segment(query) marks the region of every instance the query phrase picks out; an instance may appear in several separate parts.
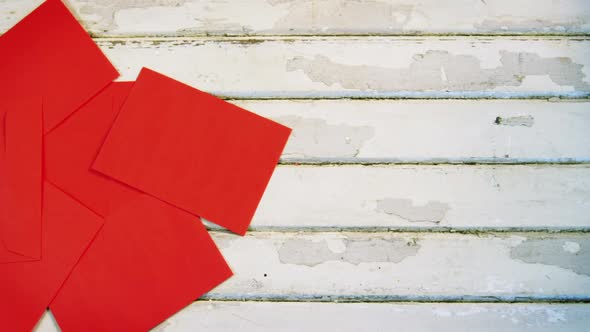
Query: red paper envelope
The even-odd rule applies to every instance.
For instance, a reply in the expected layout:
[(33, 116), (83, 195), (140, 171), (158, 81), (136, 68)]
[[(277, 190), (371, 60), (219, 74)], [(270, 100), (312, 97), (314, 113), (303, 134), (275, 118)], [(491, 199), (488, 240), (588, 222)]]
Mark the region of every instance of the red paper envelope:
[(0, 99), (25, 93), (44, 96), (44, 130), (49, 131), (119, 75), (117, 72), (93, 41), (67, 9), (60, 0), (48, 0), (11, 29), (0, 37)]
[(86, 209), (50, 184), (45, 184), (44, 188), (43, 223), (43, 258), (38, 261), (0, 264), (0, 313), (3, 331), (31, 331), (47, 308), (72, 269), (96, 234), (102, 224), (101, 218)]
[(99, 150), (133, 84), (129, 82), (116, 82), (111, 84), (45, 137), (45, 174), (48, 179), (87, 207), (106, 218), (106, 225), (86, 254), (72, 276), (51, 307), (63, 331), (109, 331), (113, 330), (140, 331), (153, 327), (196, 299), (205, 292), (229, 277), (231, 272), (199, 220), (194, 216), (89, 169)]
[(55, 185), (101, 216), (105, 217), (114, 209), (125, 204), (139, 195), (139, 191), (90, 169), (95, 158), (133, 84), (132, 82), (114, 82), (93, 98), (53, 131), (45, 136), (45, 176), (47, 180)]
[(154, 327), (195, 300), (202, 295), (231, 276), (231, 272), (217, 248), (198, 218), (147, 195), (140, 195), (137, 199), (119, 208), (106, 218), (104, 226), (50, 306), (62, 331), (146, 331)]
[(30, 97), (0, 100), (0, 263), (40, 260), (41, 255), (42, 164), (42, 103), (40, 98)]
[(130, 93), (93, 166), (94, 169), (167, 202), (214, 222), (240, 234), (245, 233), (290, 134), (290, 129), (150, 70), (143, 69)]

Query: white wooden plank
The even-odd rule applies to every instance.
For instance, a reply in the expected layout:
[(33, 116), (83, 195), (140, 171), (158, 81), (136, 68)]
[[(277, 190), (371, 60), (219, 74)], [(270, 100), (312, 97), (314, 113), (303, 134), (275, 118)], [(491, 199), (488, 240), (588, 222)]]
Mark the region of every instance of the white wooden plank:
[(275, 98), (294, 97), (301, 98), (364, 97), (459, 98), (484, 97), (590, 97), (590, 39), (582, 38), (472, 38), (465, 37), (429, 38), (372, 37), (368, 38), (283, 38), (268, 39), (223, 38), (219, 39), (202, 38), (182, 39), (99, 39), (98, 43), (121, 72), (124, 80), (134, 80), (142, 66), (150, 67), (203, 90), (227, 97), (238, 98)]
[[(446, 0), (443, 6), (437, 0), (367, 0), (363, 1), (333, 0), (312, 1), (308, 0), (242, 0), (238, 1), (224, 0), (157, 0), (145, 1), (123, 0), (66, 0), (71, 8), (75, 10), (87, 28), (98, 35), (177, 35), (228, 34), (378, 34), (461, 33), (471, 34), (496, 33), (588, 33), (590, 29), (590, 6), (586, 0), (520, 0), (516, 2), (508, 0)], [(0, 0), (0, 30), (5, 30), (37, 5), (42, 0)]]
[(207, 295), (205, 299), (250, 299), (344, 301), (469, 301), (590, 300), (590, 234), (505, 233), (478, 235), (467, 235), (446, 233), (334, 232), (301, 233), (253, 232), (243, 238), (233, 234), (213, 232), (214, 238), (234, 273), (233, 277)]
[(242, 100), (233, 102), (247, 109), (293, 128), (293, 133), (281, 158), (283, 163), (304, 162), (333, 162), (356, 163), (394, 162), (490, 162), (494, 163), (543, 162), (589, 162), (590, 156), (590, 102), (550, 102), (535, 100), (305, 100)]
[(542, 229), (588, 229), (590, 222), (590, 166), (586, 165), (474, 166), (449, 165), (445, 166), (386, 165), (372, 166), (293, 166), (278, 166), (254, 217), (252, 228), (259, 230), (271, 228), (371, 228), (426, 229), (450, 228), (461, 229), (501, 229), (505, 228)]
[[(234, 302), (200, 301), (194, 303), (155, 328), (153, 332), (222, 331), (295, 331), (343, 331), (389, 331), (394, 330), (424, 332), (435, 330), (443, 332), (467, 332), (493, 329), (500, 331), (529, 331), (533, 332), (556, 331), (587, 331), (590, 324), (590, 304), (461, 304), (437, 303), (420, 304), (378, 303), (305, 303), (263, 302)], [(42, 319), (35, 332), (58, 332), (59, 330), (53, 316), (48, 312)]]
[(484, 330), (492, 326), (496, 329), (504, 331), (584, 331), (590, 322), (588, 305), (497, 305), (487, 304), (473, 305), (435, 304), (380, 304), (286, 303), (256, 303), (198, 302), (159, 326), (156, 330), (164, 332), (208, 330), (221, 331), (390, 331), (432, 331), (435, 327), (437, 331), (466, 331)]

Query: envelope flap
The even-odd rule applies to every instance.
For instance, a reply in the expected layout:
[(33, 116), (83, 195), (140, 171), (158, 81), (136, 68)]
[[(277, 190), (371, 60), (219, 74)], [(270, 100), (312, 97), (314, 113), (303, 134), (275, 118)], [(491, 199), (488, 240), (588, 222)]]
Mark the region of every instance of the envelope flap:
[(10, 100), (3, 100), (0, 106), (0, 117), (2, 124), (0, 131), (0, 237), (2, 244), (0, 251), (0, 263), (19, 261), (37, 260), (41, 258), (42, 161), (42, 132), (43, 128), (42, 105), (41, 99), (29, 97)]
[(0, 52), (1, 56), (0, 67), (0, 97), (5, 98), (17, 94), (27, 93), (45, 96), (45, 132), (49, 131), (61, 122), (85, 102), (97, 93), (119, 75), (116, 70), (83, 28), (60, 0), (47, 0), (7, 32), (0, 39)]

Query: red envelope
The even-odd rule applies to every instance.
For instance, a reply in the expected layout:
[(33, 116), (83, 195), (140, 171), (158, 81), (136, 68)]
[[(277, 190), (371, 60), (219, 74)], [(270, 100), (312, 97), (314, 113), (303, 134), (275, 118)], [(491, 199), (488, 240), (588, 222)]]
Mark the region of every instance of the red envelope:
[(51, 306), (58, 323), (63, 330), (104, 331), (116, 330), (143, 331), (153, 327), (196, 299), (207, 291), (231, 276), (231, 272), (198, 218), (94, 171), (89, 169), (98, 152), (133, 84), (129, 82), (115, 82), (110, 85), (45, 137), (45, 174), (48, 179), (87, 207), (105, 217), (105, 226)]
[(30, 97), (0, 100), (0, 263), (40, 260), (41, 256), (41, 234), (42, 166), (42, 105), (41, 98)]
[(143, 69), (109, 134), (92, 168), (124, 183), (243, 235), (246, 231), (289, 136), (290, 129), (150, 70)]
[(34, 11), (0, 37), (0, 99), (24, 93), (44, 96), (44, 125), (45, 133), (49, 131), (119, 75), (97, 46), (63, 4), (58, 0), (47, 0)]
[(74, 266), (88, 246), (102, 225), (101, 218), (86, 209), (50, 184), (45, 184), (43, 194), (44, 198), (43, 213), (43, 258), (38, 261), (0, 264), (0, 309), (3, 331), (31, 331), (41, 317)]
[(95, 158), (133, 84), (132, 82), (114, 82), (93, 98), (68, 119), (45, 136), (45, 176), (47, 180), (55, 185), (101, 216), (105, 217), (113, 210), (136, 198), (141, 192), (90, 169)]
[(137, 199), (119, 208), (105, 219), (105, 224), (89, 249), (74, 270), (50, 306), (62, 331), (146, 331), (154, 327), (195, 300), (203, 294), (230, 277), (232, 273), (204, 227), (197, 218), (172, 206), (147, 195), (140, 195)]

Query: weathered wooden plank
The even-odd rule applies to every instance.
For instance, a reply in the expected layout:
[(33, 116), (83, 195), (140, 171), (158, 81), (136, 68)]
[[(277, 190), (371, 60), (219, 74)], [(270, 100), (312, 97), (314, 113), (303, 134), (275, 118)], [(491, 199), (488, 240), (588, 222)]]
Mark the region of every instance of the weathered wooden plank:
[(472, 166), (451, 165), (443, 166), (388, 165), (370, 166), (349, 165), (343, 166), (292, 166), (278, 166), (253, 220), (252, 229), (262, 230), (273, 228), (370, 228), (425, 229), (453, 228), (458, 229), (501, 229), (506, 228), (539, 229), (588, 229), (590, 225), (590, 166), (586, 165)]
[[(427, 304), (395, 303), (297, 303), (271, 302), (233, 302), (199, 301), (186, 308), (157, 327), (153, 332), (214, 331), (298, 331), (384, 331), (399, 330), (420, 332), (436, 330), (443, 332), (466, 332), (487, 330), (491, 327), (499, 331), (532, 331), (536, 332), (551, 331), (585, 331), (590, 324), (590, 304), (460, 304), (438, 303)], [(59, 331), (53, 316), (47, 312), (34, 332), (55, 332)]]
[(99, 39), (98, 43), (122, 73), (121, 79), (134, 79), (142, 66), (150, 67), (206, 91), (231, 98), (280, 98), (395, 97), (421, 98), (524, 97), (590, 97), (590, 39), (582, 38), (478, 38), (396, 38), (390, 37), (352, 38), (284, 38), (268, 39), (223, 38), (163, 39)]
[(507, 163), (530, 162), (590, 162), (590, 102), (550, 102), (535, 100), (417, 100), (242, 100), (232, 102), (261, 115), (273, 119), (294, 129), (291, 137), (282, 157), (282, 163), (306, 162), (370, 163), (397, 162), (450, 162)]
[(206, 295), (206, 299), (234, 299), (333, 301), (480, 301), (590, 300), (590, 234), (586, 233), (507, 233), (471, 235), (447, 233), (333, 232), (300, 233), (270, 232), (253, 232), (243, 238), (233, 234), (213, 232), (215, 240), (235, 274), (232, 278)]
[[(218, 0), (214, 1), (200, 0), (155, 0), (145, 1), (123, 0), (68, 0), (70, 7), (76, 11), (86, 27), (96, 35), (180, 35), (227, 34), (233, 35), (250, 34), (416, 34), (424, 33), (497, 34), (534, 33), (539, 34), (552, 33), (567, 34), (586, 33), (590, 32), (590, 6), (586, 0), (520, 0), (516, 2), (508, 0), (487, 0), (483, 1), (447, 0), (443, 6), (435, 0), (369, 0), (363, 1), (329, 0), (317, 1), (305, 0)], [(42, 0), (13, 0), (0, 2), (0, 31), (5, 30), (37, 5)]]

